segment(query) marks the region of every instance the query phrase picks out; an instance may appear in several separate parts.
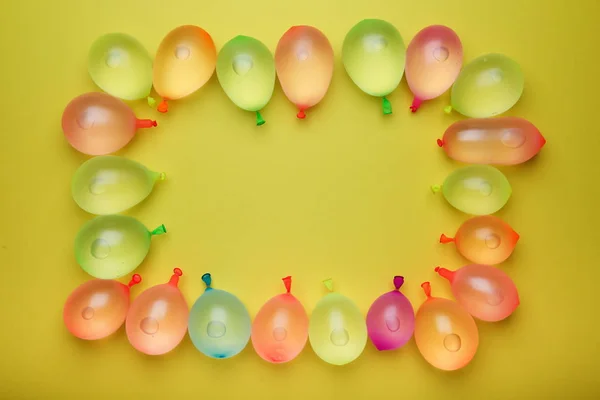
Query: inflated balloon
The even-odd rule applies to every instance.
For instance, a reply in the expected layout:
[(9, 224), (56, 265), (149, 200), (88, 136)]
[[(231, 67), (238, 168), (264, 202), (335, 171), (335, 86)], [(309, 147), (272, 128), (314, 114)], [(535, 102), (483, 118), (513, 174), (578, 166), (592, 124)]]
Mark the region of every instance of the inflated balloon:
[(433, 99), (440, 96), (450, 88), (459, 74), (463, 61), (463, 51), (462, 44), (457, 34), (451, 29), (442, 25), (432, 25), (421, 30), (409, 43), (406, 54), (406, 65), (405, 72), (408, 85), (414, 96), (410, 109), (415, 113), (423, 101)]
[(93, 279), (79, 286), (70, 294), (65, 303), (63, 311), (63, 320), (70, 333), (76, 337), (87, 340), (95, 340), (104, 338), (112, 334), (122, 326), (126, 318), (130, 303), (130, 288), (141, 282), (141, 276), (135, 273), (127, 286), (115, 280)]
[(305, 111), (320, 102), (328, 90), (332, 77), (334, 65), (334, 59), (333, 50), (329, 41), (321, 31), (311, 26), (293, 26), (283, 35), (278, 44), (275, 53), (275, 62), (276, 70), (279, 81), (286, 96), (298, 109), (297, 117), (301, 119), (305, 118)]
[(532, 123), (522, 118), (512, 117), (500, 117), (496, 118), (467, 119), (459, 121), (451, 125), (445, 132), (443, 138), (437, 140), (438, 146), (442, 147), (449, 157), (461, 162), (472, 164), (516, 165), (527, 161), (535, 156), (545, 144), (546, 140)]
[(215, 45), (211, 37), (206, 31), (199, 27), (191, 25), (185, 25), (174, 29), (166, 35), (160, 44), (155, 57), (153, 75), (153, 82), (156, 92), (163, 98), (157, 109), (164, 113), (168, 111), (168, 100), (175, 100), (183, 98), (197, 91), (211, 78), (215, 69), (217, 54)]
[(450, 371), (459, 369), (467, 365), (475, 355), (479, 344), (478, 329), (472, 316), (457, 302), (442, 298), (432, 297), (430, 283), (426, 282), (421, 285), (427, 297), (426, 301), (418, 309), (415, 320), (415, 341), (418, 348), (425, 360), (438, 369)]
[(357, 359), (363, 351), (367, 340), (367, 330), (365, 321), (360, 311), (354, 302), (341, 294), (334, 292), (331, 279), (323, 281), (330, 293), (323, 297), (317, 304), (310, 318), (309, 325), (309, 339), (312, 347), (316, 354), (327, 363), (338, 365), (345, 365)]
[(377, 349), (381, 351), (397, 349), (403, 346), (409, 341), (413, 334), (415, 317), (413, 308), (409, 300), (400, 292), (400, 288), (404, 282), (404, 278), (400, 276), (395, 276), (393, 282), (396, 289), (384, 294), (377, 298), (370, 308), (367, 315), (366, 322), (369, 337)]
[(182, 340), (186, 333), (189, 310), (186, 301), (178, 287), (179, 278), (182, 274), (181, 269), (175, 268), (169, 282), (152, 287), (143, 292), (133, 301), (126, 318), (126, 329), (128, 340), (134, 348), (143, 353), (150, 355), (162, 355), (174, 349)]
[(256, 124), (260, 126), (265, 123), (259, 111), (267, 105), (271, 98), (274, 88), (276, 74), (274, 58), (268, 48), (261, 42), (254, 38), (246, 36), (237, 36), (225, 44), (218, 54), (216, 71), (218, 79), (223, 89), (232, 102), (242, 109), (256, 113)]
[(486, 165), (470, 165), (455, 170), (447, 177), (442, 185), (433, 185), (431, 190), (435, 193), (441, 190), (447, 201), (454, 207), (459, 210), (468, 214), (479, 215), (493, 214), (502, 208), (510, 198), (512, 191), (510, 184), (504, 174), (494, 167)]
[(166, 227), (162, 225), (151, 231), (136, 219), (130, 216), (120, 215), (108, 215), (97, 217), (85, 223), (78, 233), (75, 239), (75, 258), (83, 270), (94, 277), (104, 279), (113, 279), (121, 277), (133, 271), (143, 262), (149, 250), (152, 236), (159, 235), (166, 233)]
[(343, 42), (342, 59), (345, 68), (352, 81), (363, 91), (369, 95), (382, 98), (383, 114), (392, 114), (392, 107), (386, 96), (393, 92), (399, 84), (404, 73), (406, 50), (404, 42), (398, 30), (391, 24), (385, 21), (377, 19), (365, 19), (356, 24), (347, 34)]
[(507, 259), (512, 253), (520, 237), (518, 233), (513, 230), (511, 226), (498, 217), (490, 215), (472, 217), (464, 222), (459, 228), (454, 237), (448, 237), (442, 233), (440, 240), (440, 244), (455, 243), (458, 250), (464, 257), (473, 262), (480, 264), (493, 265), (501, 263)]
[(110, 33), (99, 37), (92, 45), (88, 57), (88, 73), (97, 86), (110, 95), (126, 100), (133, 100), (148, 98), (148, 103), (152, 104), (154, 100), (148, 97), (152, 87), (152, 60), (148, 52), (138, 40), (129, 35), (121, 33)]
[(272, 363), (282, 363), (290, 361), (297, 357), (305, 346), (308, 336), (308, 317), (304, 308), (297, 298), (291, 294), (291, 277), (282, 278), (287, 292), (273, 297), (261, 307), (252, 324), (251, 338), (254, 349), (261, 358)]
[(451, 271), (444, 268), (436, 267), (435, 271), (450, 282), (453, 294), (457, 301), (474, 317), (484, 321), (493, 322), (503, 320), (513, 313), (520, 303), (519, 296), (515, 284), (505, 272), (493, 266), (477, 264), (464, 266), (456, 271)]
[(156, 182), (165, 179), (166, 174), (151, 171), (141, 164), (137, 162), (118, 156), (105, 155), (92, 158), (83, 163), (74, 174), (71, 185), (72, 199), (84, 210), (95, 215), (105, 215), (118, 213), (127, 210), (141, 202), (151, 194)]
[(92, 155), (103, 155), (115, 152), (127, 145), (133, 138), (137, 129), (156, 127), (157, 122), (149, 119), (138, 119), (128, 105), (119, 99), (110, 95), (102, 93), (87, 93), (77, 97), (70, 102), (64, 110), (62, 118), (62, 128), (65, 136), (73, 148), (85, 154)]
[(523, 73), (518, 63), (503, 54), (486, 54), (473, 60), (464, 67), (457, 78), (451, 90), (451, 105), (444, 109), (449, 114), (453, 109), (461, 114), (473, 118), (485, 118), (501, 114), (513, 107), (521, 97), (524, 86), (524, 78)]
[(234, 295), (226, 291), (211, 288), (212, 281), (211, 274), (203, 274), (202, 279), (206, 286), (205, 292), (196, 300), (190, 312), (188, 327), (190, 337), (195, 347), (204, 354), (213, 358), (220, 359), (233, 357), (242, 351), (248, 343), (251, 333), (251, 320), (248, 311), (242, 302)]

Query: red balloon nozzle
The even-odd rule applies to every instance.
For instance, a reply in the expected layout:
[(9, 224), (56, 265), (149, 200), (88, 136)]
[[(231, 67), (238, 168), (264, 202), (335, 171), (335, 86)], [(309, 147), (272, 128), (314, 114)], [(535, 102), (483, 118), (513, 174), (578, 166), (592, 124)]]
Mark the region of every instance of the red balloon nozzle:
[(141, 276), (138, 274), (134, 274), (131, 279), (129, 283), (128, 282), (128, 287), (130, 288), (135, 285), (140, 283), (142, 280)]
[(416, 97), (415, 97), (410, 107), (409, 107), (411, 110), (411, 112), (415, 113), (419, 108), (422, 103), (422, 100)]
[(428, 298), (431, 298), (431, 287), (430, 282), (423, 282), (421, 285), (422, 288), (425, 294)]
[(179, 268), (174, 268), (173, 273), (168, 283), (169, 284), (173, 286), (177, 287), (179, 281), (179, 277), (183, 274), (181, 269)]
[(513, 231), (512, 232), (513, 242), (516, 246), (516, 244), (519, 240), (520, 239), (520, 235), (517, 232)]
[(546, 139), (540, 134), (540, 148), (542, 148), (546, 143)]
[(299, 112), (297, 114), (297, 118), (300, 119), (304, 119), (306, 116), (305, 112), (303, 111), (305, 110), (299, 110)]
[(163, 99), (159, 104), (157, 108), (157, 112), (158, 111), (162, 113), (167, 113), (168, 111), (168, 104), (166, 99)]
[(448, 237), (444, 234), (443, 233), (440, 237), (439, 242), (443, 244), (447, 244), (449, 243), (454, 242), (454, 238), (450, 237)]
[(441, 276), (450, 281), (452, 281), (454, 277), (455, 272), (453, 271), (448, 270), (448, 269), (437, 266), (435, 269), (435, 273), (436, 272)]
[(282, 278), (282, 280), (284, 283), (287, 293), (290, 293), (291, 291), (291, 286), (292, 280), (291, 276), (287, 276), (287, 277)]
[(395, 276), (393, 280), (393, 283), (396, 290), (399, 290), (403, 284), (404, 282), (404, 277), (402, 276)]
[(145, 119), (136, 119), (136, 127), (137, 129), (146, 128), (150, 128), (155, 127), (157, 126), (157, 122), (155, 120)]
[(441, 139), (437, 139), (437, 144), (439, 147), (443, 147), (444, 143), (445, 144), (443, 140)]

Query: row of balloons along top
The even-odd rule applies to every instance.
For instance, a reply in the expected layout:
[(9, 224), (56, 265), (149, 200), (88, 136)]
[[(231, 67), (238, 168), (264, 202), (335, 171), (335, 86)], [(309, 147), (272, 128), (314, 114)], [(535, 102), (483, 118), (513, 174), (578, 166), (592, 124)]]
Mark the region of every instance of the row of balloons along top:
[(334, 291), (331, 280), (323, 281), (330, 292), (318, 302), (309, 318), (301, 302), (291, 294), (291, 277), (283, 278), (287, 292), (272, 298), (265, 303), (252, 321), (247, 309), (238, 297), (227, 291), (212, 288), (211, 274), (201, 276), (207, 288), (190, 309), (178, 286), (182, 271), (176, 267), (169, 282), (152, 287), (142, 292), (130, 305), (130, 288), (142, 280), (136, 273), (127, 286), (115, 280), (94, 279), (83, 284), (74, 290), (67, 299), (63, 311), (63, 320), (69, 332), (79, 338), (87, 340), (102, 339), (114, 333), (125, 323), (128, 340), (135, 349), (149, 355), (160, 355), (174, 350), (188, 333), (194, 346), (205, 355), (218, 359), (228, 358), (239, 354), (251, 339), (254, 348), (260, 357), (272, 363), (284, 363), (292, 360), (300, 354), (308, 340), (318, 357), (331, 364), (343, 365), (354, 361), (363, 352), (368, 336), (379, 351), (399, 349), (414, 336), (417, 347), (427, 362), (442, 370), (454, 370), (464, 367), (473, 359), (479, 344), (478, 329), (473, 317), (486, 321), (497, 321), (507, 318), (519, 306), (519, 296), (512, 280), (502, 271), (492, 266), (471, 264), (454, 271), (436, 267), (435, 271), (449, 281), (457, 302), (443, 298), (432, 297), (430, 283), (423, 283), (422, 287), (427, 297), (415, 314), (412, 304), (399, 290), (405, 279), (397, 275), (393, 280), (395, 289), (378, 297), (370, 307), (365, 319), (352, 299)]
[[(320, 102), (328, 90), (334, 69), (334, 51), (329, 41), (321, 31), (311, 26), (295, 26), (286, 31), (279, 41), (274, 56), (264, 44), (255, 38), (239, 35), (227, 42), (218, 53), (212, 38), (204, 29), (190, 24), (176, 28), (167, 34), (159, 45), (154, 61), (141, 43), (132, 36), (121, 33), (112, 33), (101, 36), (92, 44), (88, 59), (89, 74), (98, 87), (109, 94), (124, 100), (147, 99), (152, 107), (157, 102), (149, 96), (153, 87), (162, 100), (158, 105), (158, 112), (168, 112), (168, 101), (181, 99), (197, 91), (210, 79), (216, 69), (218, 81), (231, 101), (242, 109), (256, 113), (257, 126), (265, 123), (259, 112), (270, 101), (277, 75), (285, 95), (298, 109), (297, 118), (305, 118), (305, 111)], [(442, 25), (433, 25), (420, 30), (407, 47), (399, 31), (391, 23), (378, 19), (364, 19), (351, 28), (344, 39), (342, 50), (343, 65), (353, 82), (365, 93), (382, 99), (383, 114), (391, 114), (392, 108), (386, 97), (396, 89), (405, 73), (408, 85), (415, 97), (410, 109), (415, 112), (424, 101), (438, 97), (452, 87), (451, 104), (445, 111), (455, 110), (468, 117), (483, 118), (498, 115), (510, 109), (520, 98), (524, 84), (524, 76), (518, 63), (505, 55), (492, 53), (480, 56), (469, 63), (461, 70), (463, 63), (463, 47), (458, 35), (451, 29)]]

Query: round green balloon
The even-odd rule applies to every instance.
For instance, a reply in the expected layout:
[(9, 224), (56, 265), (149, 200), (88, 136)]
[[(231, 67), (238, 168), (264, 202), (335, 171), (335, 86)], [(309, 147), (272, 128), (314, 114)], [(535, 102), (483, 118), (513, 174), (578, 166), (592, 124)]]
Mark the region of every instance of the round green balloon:
[(99, 156), (90, 159), (83, 163), (74, 174), (71, 186), (72, 196), (75, 201), (83, 210), (96, 215), (105, 215), (119, 213), (136, 205), (145, 199), (152, 191), (156, 181), (165, 179), (165, 174), (151, 171), (141, 164), (119, 156)]
[(145, 98), (149, 96), (152, 86), (153, 72), (152, 59), (147, 51), (139, 41), (132, 36), (120, 33), (110, 33), (99, 37), (92, 45), (88, 57), (88, 71), (91, 78), (98, 87), (110, 95), (126, 100), (135, 100)]
[[(366, 19), (355, 25), (347, 34), (343, 42), (342, 57), (343, 64), (348, 74), (355, 84), (363, 91), (371, 96), (383, 97), (395, 90), (403, 77), (405, 64), (406, 48), (403, 40), (397, 29), (391, 24), (385, 21), (377, 19)], [(388, 113), (385, 109), (386, 105), (384, 102), (384, 112)]]
[(460, 73), (451, 90), (451, 107), (447, 107), (446, 111), (449, 112), (453, 109), (467, 117), (476, 118), (486, 118), (501, 114), (513, 107), (521, 97), (524, 87), (524, 76), (519, 64), (507, 56), (500, 54), (486, 54), (475, 59), (465, 66)]
[(233, 103), (244, 110), (257, 112), (257, 125), (264, 123), (258, 111), (265, 107), (270, 100), (273, 93), (276, 75), (273, 55), (263, 43), (251, 37), (243, 36), (237, 36), (225, 44), (218, 54), (216, 68), (217, 76), (221, 86)]
[(444, 196), (451, 205), (457, 209), (468, 214), (477, 215), (486, 215), (495, 213), (505, 205), (511, 196), (512, 190), (509, 182), (503, 173), (494, 167), (486, 165), (470, 165), (455, 170), (447, 177), (441, 187), (436, 185), (431, 188), (436, 192), (441, 189)]
[(130, 273), (140, 265), (148, 253), (152, 236), (167, 233), (163, 224), (151, 232), (141, 223), (133, 217), (120, 215), (107, 215), (97, 217), (85, 223), (78, 233), (75, 240), (75, 257), (82, 269), (95, 278), (104, 279), (115, 279)]

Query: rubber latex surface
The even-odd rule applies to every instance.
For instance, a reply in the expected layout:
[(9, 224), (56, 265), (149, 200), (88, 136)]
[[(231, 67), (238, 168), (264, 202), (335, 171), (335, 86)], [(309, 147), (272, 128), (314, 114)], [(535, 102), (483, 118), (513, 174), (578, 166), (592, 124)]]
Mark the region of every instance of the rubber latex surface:
[(150, 195), (156, 182), (165, 178), (165, 174), (151, 171), (140, 163), (118, 156), (105, 155), (92, 158), (83, 163), (77, 170), (72, 178), (71, 189), (73, 200), (84, 210), (95, 215), (105, 215), (119, 213), (127, 210), (141, 202)]

